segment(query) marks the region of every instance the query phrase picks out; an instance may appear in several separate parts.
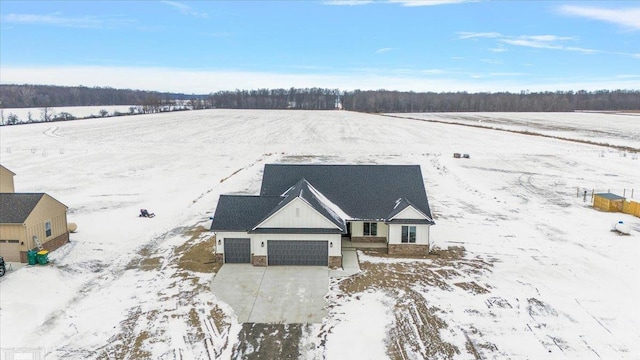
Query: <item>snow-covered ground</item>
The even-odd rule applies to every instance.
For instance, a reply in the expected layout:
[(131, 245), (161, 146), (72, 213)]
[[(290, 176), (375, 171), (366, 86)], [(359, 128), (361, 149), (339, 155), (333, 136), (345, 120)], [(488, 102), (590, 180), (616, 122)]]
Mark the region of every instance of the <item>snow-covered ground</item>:
[(545, 113), (423, 113), (391, 114), (389, 115), (418, 119), (432, 120), (483, 127), (533, 133), (563, 138), (581, 140), (604, 144), (640, 149), (640, 113), (608, 113), (586, 112), (560, 113), (549, 112)]
[[(629, 215), (597, 212), (576, 196), (578, 189), (624, 191), (640, 200), (640, 162), (636, 154), (586, 144), (494, 130), (339, 111), (273, 111), (205, 110), (40, 124), (0, 128), (0, 162), (16, 173), (15, 186), (17, 192), (46, 192), (69, 206), (69, 221), (78, 223), (78, 232), (71, 235), (71, 243), (51, 254), (52, 265), (21, 268), (0, 279), (0, 348), (43, 348), (49, 358), (107, 358), (111, 357), (192, 358), (229, 358), (239, 330), (231, 309), (205, 289), (212, 275), (180, 270), (175, 261), (185, 243), (204, 241), (209, 234), (189, 238), (184, 230), (209, 225), (219, 194), (234, 192), (258, 193), (264, 164), (278, 162), (420, 164), (437, 225), (431, 230), (438, 247), (464, 246), (469, 256), (491, 260), (492, 268), (473, 276), (489, 292), (481, 294), (432, 288), (414, 289), (438, 309), (451, 330), (445, 339), (463, 351), (455, 357), (469, 359), (461, 329), (473, 327), (476, 336), (496, 347), (483, 350), (483, 358), (600, 358), (637, 359), (640, 352), (640, 312), (637, 300), (640, 293), (640, 220)], [(354, 344), (383, 359), (381, 342), (392, 316), (380, 310), (392, 303), (384, 292), (363, 294), (358, 298), (371, 309), (367, 312), (352, 298), (341, 300), (334, 285), (328, 297), (332, 310), (321, 330), (313, 331), (303, 340), (311, 349), (319, 332), (329, 333), (321, 349), (309, 352), (310, 357), (336, 358), (351, 351)], [(601, 141), (640, 148), (640, 117), (597, 114), (532, 114), (529, 126), (545, 132), (557, 122), (572, 138), (591, 138), (595, 132)], [(496, 114), (503, 126), (522, 126), (527, 114)], [(631, 224), (631, 236), (619, 236), (609, 230), (618, 219)], [(371, 346), (337, 337), (367, 331)], [(141, 207), (158, 214), (153, 220), (136, 217)], [(209, 313), (222, 314), (225, 324), (208, 320)], [(150, 258), (157, 260), (151, 268), (134, 265)], [(453, 152), (469, 153), (471, 159), (453, 159)], [(460, 114), (438, 114), (441, 118), (458, 119)], [(485, 123), (492, 114), (482, 114)]]

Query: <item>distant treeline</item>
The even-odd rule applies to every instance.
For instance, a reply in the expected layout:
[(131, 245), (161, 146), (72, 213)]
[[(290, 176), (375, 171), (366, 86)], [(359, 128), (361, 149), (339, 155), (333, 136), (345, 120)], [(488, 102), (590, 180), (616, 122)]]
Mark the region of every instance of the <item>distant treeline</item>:
[(48, 107), (87, 106), (128, 105), (144, 105), (150, 102), (167, 103), (179, 100), (189, 100), (198, 96), (175, 93), (164, 93), (160, 92), (125, 89), (119, 89), (96, 87), (75, 87), (40, 85), (9, 85), (1, 84), (0, 89), (0, 100), (3, 108), (24, 108), (33, 107), (37, 108)]
[(221, 91), (204, 95), (169, 93), (124, 89), (27, 85), (0, 85), (0, 99), (2, 108), (122, 105), (137, 105), (143, 107), (144, 113), (161, 111), (168, 106), (184, 105), (189, 109), (222, 108), (237, 109), (290, 109), (329, 110), (339, 108), (352, 111), (396, 113), (411, 112), (565, 112), (578, 110), (595, 111), (640, 110), (640, 90), (620, 90), (533, 92), (509, 93), (425, 92), (406, 92), (383, 90), (361, 91), (340, 91), (336, 89), (312, 88), (268, 89)]

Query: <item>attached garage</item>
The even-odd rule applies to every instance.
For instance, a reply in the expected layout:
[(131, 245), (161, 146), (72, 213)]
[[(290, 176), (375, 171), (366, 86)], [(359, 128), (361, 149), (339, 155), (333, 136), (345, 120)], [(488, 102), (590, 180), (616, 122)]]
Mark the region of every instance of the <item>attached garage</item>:
[(292, 240), (268, 240), (267, 245), (268, 265), (301, 265), (324, 266), (328, 266), (328, 241)]
[(251, 246), (250, 239), (246, 238), (225, 238), (224, 241), (224, 263), (251, 263)]
[(0, 240), (0, 256), (2, 256), (5, 261), (12, 262), (20, 262), (20, 247), (19, 240)]

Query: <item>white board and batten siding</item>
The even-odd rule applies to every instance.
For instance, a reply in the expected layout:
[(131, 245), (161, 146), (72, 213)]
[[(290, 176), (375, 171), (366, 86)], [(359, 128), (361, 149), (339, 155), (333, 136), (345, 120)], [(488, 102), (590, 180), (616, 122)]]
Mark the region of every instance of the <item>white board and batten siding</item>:
[(387, 224), (383, 222), (369, 221), (351, 221), (351, 236), (357, 237), (361, 237), (365, 236), (364, 233), (364, 222), (373, 222), (377, 223), (377, 235), (375, 236), (382, 237), (386, 237), (388, 233), (388, 228)]
[(402, 242), (402, 226), (416, 226), (416, 240), (415, 244), (420, 245), (429, 245), (430, 235), (430, 225), (416, 224), (417, 225), (407, 224), (389, 224), (389, 238), (388, 240), (389, 244), (407, 244)]
[(393, 217), (392, 219), (427, 219), (427, 217), (421, 212), (417, 210), (411, 206), (407, 206), (406, 208), (394, 216)]
[(303, 200), (298, 197), (272, 215), (267, 219), (257, 226), (257, 228), (337, 228), (337, 226), (322, 215)]
[[(389, 224), (389, 236), (388, 240), (389, 244), (406, 244), (402, 242), (402, 226), (415, 226), (416, 230), (416, 240), (415, 244), (420, 245), (430, 245), (430, 225), (422, 224)], [(416, 220), (430, 220), (421, 212), (411, 206), (408, 206), (391, 219)]]

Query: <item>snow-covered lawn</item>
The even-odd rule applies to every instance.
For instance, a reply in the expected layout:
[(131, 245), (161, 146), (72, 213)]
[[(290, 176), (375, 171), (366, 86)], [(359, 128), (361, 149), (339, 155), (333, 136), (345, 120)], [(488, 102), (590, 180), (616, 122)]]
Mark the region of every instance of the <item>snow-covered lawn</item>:
[[(454, 245), (467, 250), (459, 261), (487, 263), (481, 268), (449, 269), (453, 265), (429, 259), (414, 261), (381, 259), (373, 254), (361, 254), (365, 277), (387, 267), (413, 273), (425, 266), (442, 271), (443, 287), (427, 283), (405, 284), (407, 297), (374, 284), (359, 291), (346, 287), (346, 280), (335, 280), (327, 291), (329, 313), (323, 325), (307, 327), (300, 335), (300, 354), (307, 358), (339, 358), (359, 348), (366, 358), (417, 358), (431, 351), (420, 335), (427, 326), (419, 312), (429, 308), (427, 319), (442, 326), (435, 332), (443, 350), (434, 357), (529, 358), (554, 357), (635, 359), (640, 353), (640, 314), (637, 300), (640, 293), (640, 219), (628, 215), (597, 212), (576, 196), (578, 189), (624, 191), (640, 199), (640, 162), (636, 154), (585, 144), (478, 128), (339, 111), (263, 111), (205, 110), (198, 111), (0, 127), (0, 162), (14, 172), (17, 192), (46, 192), (69, 206), (69, 221), (78, 223), (78, 232), (71, 235), (71, 243), (51, 254), (51, 266), (24, 267), (0, 279), (0, 348), (44, 348), (48, 358), (231, 358), (242, 330), (231, 310), (208, 290), (213, 269), (184, 267), (184, 258), (194, 244), (201, 253), (211, 234), (197, 230), (208, 226), (219, 194), (234, 192), (258, 193), (264, 163), (282, 162), (420, 164), (436, 223), (431, 233), (441, 250)], [(590, 139), (597, 133), (597, 141), (640, 148), (640, 116), (594, 114), (497, 114), (501, 126), (520, 126), (530, 116), (528, 127), (546, 131), (556, 120), (568, 137)], [(619, 236), (609, 229), (619, 219), (631, 224), (631, 236)], [(415, 341), (397, 345), (398, 330), (405, 335), (415, 328)], [(157, 213), (153, 219), (137, 218), (140, 207)], [(453, 159), (453, 152), (470, 153), (471, 159)], [(462, 114), (438, 114), (456, 120)], [(393, 312), (398, 305), (407, 311)], [(485, 123), (492, 114), (482, 114)]]

